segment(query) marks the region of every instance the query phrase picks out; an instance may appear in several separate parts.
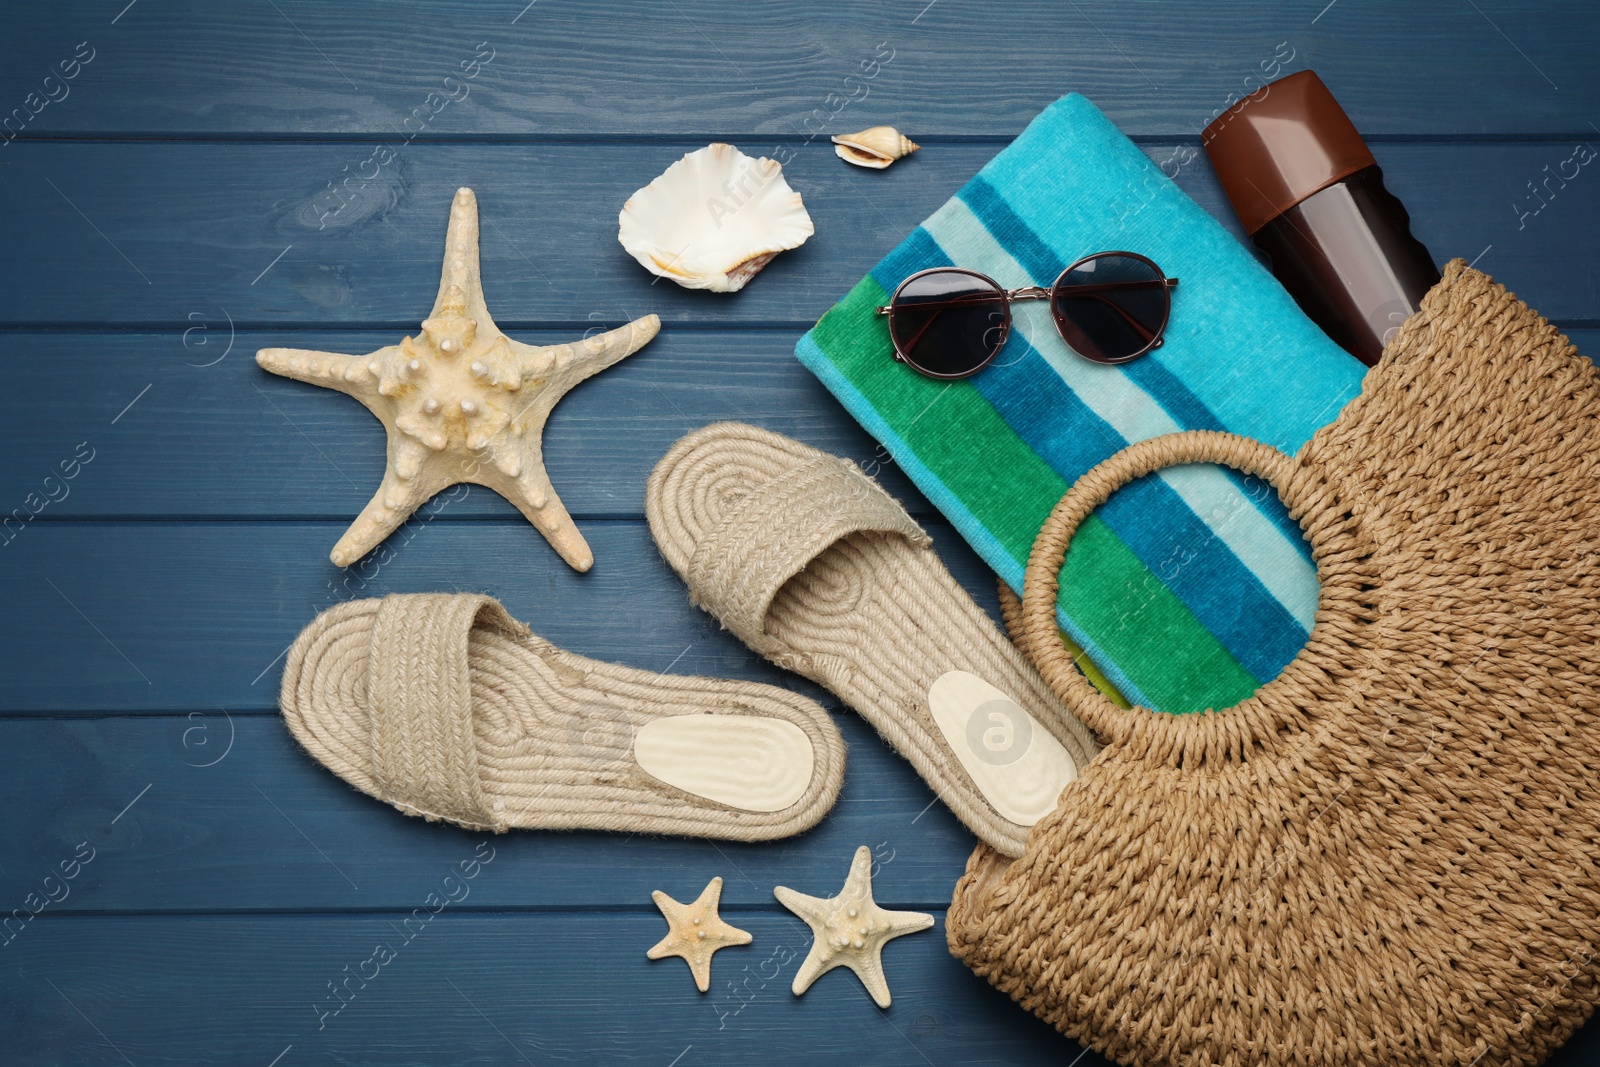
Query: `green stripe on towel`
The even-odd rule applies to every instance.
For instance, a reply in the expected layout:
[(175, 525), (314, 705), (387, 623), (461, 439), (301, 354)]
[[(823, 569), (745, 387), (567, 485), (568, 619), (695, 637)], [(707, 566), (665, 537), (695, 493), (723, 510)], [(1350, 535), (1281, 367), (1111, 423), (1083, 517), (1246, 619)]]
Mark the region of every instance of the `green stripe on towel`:
[[(1042, 520), (1068, 486), (967, 382), (941, 382), (908, 373), (883, 354), (890, 349), (885, 323), (874, 311), (888, 296), (870, 275), (819, 321), (811, 337), (840, 374), (873, 400), (877, 412), (950, 492), (984, 517), (984, 526), (1019, 566), (1025, 563)], [(1100, 652), (1119, 664), (1137, 663), (1142, 693), (1155, 707), (1227, 707), (1259, 684), (1144, 564), (1102, 523), (1091, 517), (1080, 530), (1065, 570), (1061, 606)], [(1098, 670), (1086, 671), (1098, 687), (1115, 692)], [(972, 441), (984, 442), (981, 452), (973, 451)]]
[(1145, 698), (1155, 708), (1192, 710), (1231, 707), (1260, 684), (1103, 522), (1092, 516), (1077, 530), (1062, 576), (1060, 606), (1087, 633), (1099, 651), (1139, 680)]

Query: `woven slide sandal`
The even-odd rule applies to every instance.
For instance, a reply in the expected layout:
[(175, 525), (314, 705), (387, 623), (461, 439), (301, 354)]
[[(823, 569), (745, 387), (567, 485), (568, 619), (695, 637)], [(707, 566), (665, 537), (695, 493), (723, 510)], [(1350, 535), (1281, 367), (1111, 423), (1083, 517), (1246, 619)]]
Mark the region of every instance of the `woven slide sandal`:
[(810, 828), (831, 808), (841, 787), (845, 746), (824, 708), (789, 691), (753, 683), (655, 674), (570, 654), (535, 636), (489, 596), (423, 593), (347, 602), (324, 611), (302, 632), (288, 653), (279, 702), (292, 733), (312, 756), (352, 785), (406, 813), (495, 833), (514, 828), (591, 829), (761, 840), (790, 836)]
[(1068, 714), (1039, 676), (944, 568), (926, 535), (894, 500), (852, 463), (768, 431), (738, 423), (718, 423), (687, 435), (658, 463), (647, 485), (645, 513), (663, 556), (687, 583), (692, 599), (759, 654), (824, 686), (866, 717), (976, 836), (1008, 856), (1021, 855), (1031, 826), (1054, 808), (1059, 792), (1099, 750), (1088, 730)]

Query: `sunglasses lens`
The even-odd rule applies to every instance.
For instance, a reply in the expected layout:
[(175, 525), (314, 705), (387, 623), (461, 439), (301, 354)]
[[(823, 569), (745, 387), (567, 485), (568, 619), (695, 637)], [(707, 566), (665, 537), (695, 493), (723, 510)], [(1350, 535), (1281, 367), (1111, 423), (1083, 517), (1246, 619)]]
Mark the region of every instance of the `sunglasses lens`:
[(913, 368), (935, 377), (962, 377), (979, 371), (1004, 343), (1009, 322), (1008, 306), (1004, 293), (983, 278), (957, 271), (936, 271), (908, 279), (894, 296), (889, 316), (889, 327), (897, 350)]
[(1052, 311), (1062, 336), (1077, 354), (1096, 362), (1115, 363), (1129, 361), (1155, 346), (1166, 324), (1170, 308), (1170, 293), (1161, 270), (1145, 258), (1119, 253), (1106, 253), (1086, 259), (1063, 274), (1052, 290)]

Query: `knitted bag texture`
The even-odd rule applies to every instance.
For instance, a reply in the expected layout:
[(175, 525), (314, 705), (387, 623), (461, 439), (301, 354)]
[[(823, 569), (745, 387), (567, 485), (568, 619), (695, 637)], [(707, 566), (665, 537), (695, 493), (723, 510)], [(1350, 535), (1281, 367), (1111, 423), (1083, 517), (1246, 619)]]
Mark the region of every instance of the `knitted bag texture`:
[[(1600, 950), (1600, 378), (1564, 336), (1502, 287), (1456, 260), (1366, 377), (1362, 393), (1292, 458), (1259, 442), (1214, 432), (1176, 433), (1128, 447), (1077, 481), (1043, 526), (1027, 571), (1020, 638), (1051, 687), (1108, 745), (1038, 825), (1015, 863), (980, 845), (956, 888), (946, 927), (951, 951), (972, 969), (1066, 1034), (1125, 1064), (1538, 1064), (1569, 1037), (1600, 1000), (1596, 955)], [(1166, 465), (1221, 461), (1271, 482), (1303, 527), (1317, 565), (1322, 597), (1309, 643), (1281, 675), (1236, 707), (1184, 716), (1115, 708), (1072, 667), (1053, 613), (1061, 561), (1077, 525), (1121, 484)]]

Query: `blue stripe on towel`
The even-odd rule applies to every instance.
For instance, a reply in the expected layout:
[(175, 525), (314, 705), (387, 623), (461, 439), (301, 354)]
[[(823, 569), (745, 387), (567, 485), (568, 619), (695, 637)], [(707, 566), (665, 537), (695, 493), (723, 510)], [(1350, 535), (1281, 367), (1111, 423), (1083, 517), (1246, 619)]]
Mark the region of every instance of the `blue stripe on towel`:
[[(956, 194), (1006, 250), (1029, 274), (1034, 285), (1049, 286), (1069, 264), (1055, 253), (981, 174)], [(1184, 429), (1228, 430), (1222, 419), (1203, 403), (1161, 359), (1159, 351), (1119, 367), (1119, 371), (1153, 398)], [(1280, 530), (1305, 560), (1311, 559), (1300, 529), (1274, 494), (1256, 502), (1257, 509)], [(1243, 475), (1228, 469), (1229, 478), (1244, 497), (1250, 498)], [(1082, 249), (1083, 256), (1104, 249)]]
[[(1113, 241), (1149, 256), (1180, 280), (1166, 344), (1156, 356), (1228, 430), (1267, 442), (1292, 453), (1357, 394), (1365, 368), (1335, 349), (1263, 267), (1140, 152), (1130, 151), (1121, 135), (1088, 100), (1074, 94), (1056, 102), (1011, 145), (985, 167), (980, 178), (993, 189), (1006, 190), (1009, 213), (1046, 246), (1077, 249), (1092, 235), (1095, 251)], [(1094, 172), (1065, 176), (1047, 169), (1060, 167), (1059, 137), (1064, 125), (1083, 141), (1071, 166), (1093, 166)], [(1133, 205), (1105, 195), (1109, 189), (1135, 193)], [(1213, 333), (1224, 321), (1229, 336), (1219, 339)], [(1219, 353), (1236, 353), (1241, 359), (1217, 359)], [(1227, 311), (1247, 306), (1248, 315)]]
[[(948, 488), (870, 405), (850, 381), (842, 375), (809, 333), (798, 343), (796, 352), (802, 363), (815, 372), (827, 388), (853, 409), (861, 412), (862, 425), (888, 450), (891, 460), (900, 466), (925, 495), (936, 505), (1002, 580), (1019, 592), (1023, 585), (1024, 568)], [(1111, 681), (1124, 698), (1133, 703), (1148, 706), (1152, 703), (1143, 691), (1113, 658), (1107, 655), (1082, 627), (1058, 607), (1056, 620), (1069, 637), (1083, 650)], [(919, 230), (927, 250), (937, 257), (944, 254), (926, 233)]]
[(899, 285), (911, 274), (934, 267), (949, 266), (953, 263), (924, 227), (919, 226), (898, 246), (869, 272), (885, 293), (891, 297)]
[[(1135, 480), (1110, 498), (1096, 513), (1246, 669), (1257, 678), (1272, 678), (1290, 661), (1304, 643), (1308, 634), (1247, 567), (1159, 476)], [(1002, 358), (970, 381), (1011, 427), (1048, 464), (1071, 483), (1103, 458), (1127, 443), (1054, 374), (1024, 338), (1014, 333)], [(1264, 619), (1282, 620), (1264, 626)]]
[[(1101, 511), (1102, 518), (1147, 567), (1154, 572), (1245, 669), (1258, 678), (1272, 678), (1292, 659), (1307, 638), (1307, 626), (1268, 590), (1250, 564), (1240, 559), (1206, 522), (1160, 478), (1143, 479), (1114, 496)], [(1069, 483), (1127, 443), (1061, 379), (1019, 330), (1014, 330), (1003, 354), (971, 383), (1028, 445)], [(1040, 285), (1051, 282), (1066, 265), (1039, 240), (996, 191), (980, 178), (970, 183), (957, 197), (990, 234)], [(1187, 428), (1225, 429), (1221, 421), (1155, 359), (1145, 359), (1117, 368), (1137, 387), (1150, 395), (1178, 424)], [(915, 271), (958, 261), (923, 227), (919, 227), (871, 272), (887, 292)], [(1253, 504), (1305, 559), (1309, 558), (1300, 532), (1274, 495)], [(1244, 501), (1251, 501), (1243, 475), (1229, 470), (1225, 475)], [(949, 225), (963, 225), (963, 219), (948, 217)]]
[[(1254, 677), (1271, 678), (1289, 662), (1304, 643), (1308, 631), (1199, 515), (1161, 478), (1142, 479), (1116, 495), (1100, 510), (1101, 517), (1134, 553)], [(1073, 482), (1100, 460), (1124, 446), (1128, 441), (1091, 409), (1054, 371), (1020, 331), (1013, 331), (1005, 350), (991, 366), (968, 381), (1030, 447), (1066, 481)], [(915, 270), (954, 262), (952, 255), (921, 227), (880, 268), (901, 278)]]
[[(1128, 249), (1147, 255), (1183, 283), (1176, 289), (1164, 347), (1123, 369), (1088, 363), (1067, 350), (1043, 305), (1031, 302), (1016, 308), (1010, 348), (971, 382), (952, 387), (971, 390), (1005, 422), (1003, 448), (1021, 444), (1066, 479), (1113, 453), (1117, 445), (1183, 429), (1222, 428), (1293, 453), (1359, 391), (1363, 369), (1311, 324), (1260, 264), (1086, 100), (1074, 94), (1052, 104), (968, 186), (938, 209), (871, 273), (889, 293), (911, 272), (950, 263), (981, 271), (1007, 287), (1050, 284), (1066, 264), (1097, 250)], [(1164, 470), (1118, 493), (1100, 512), (1111, 534), (1184, 604), (1186, 630), (1172, 634), (1176, 656), (1189, 655), (1202, 627), (1238, 664), (1203, 701), (1228, 703), (1247, 696), (1249, 676), (1268, 677), (1292, 657), (1313, 620), (1319, 591), (1302, 535), (1278, 501), (1255, 480), (1201, 463)], [(1000, 502), (987, 481), (969, 502), (931, 497), (973, 544), (995, 548), (986, 522), (1006, 523), (1007, 545), (1021, 538), (1016, 517), (1047, 508), (1053, 501)], [(1128, 674), (1163, 689), (1160, 697), (1176, 712), (1196, 707), (1167, 683), (1166, 658), (1124, 648), (1125, 663), (1095, 660), (1119, 686)], [(852, 378), (862, 391), (840, 397), (870, 429), (876, 406), (907, 416), (898, 382)], [(838, 346), (819, 357), (858, 368), (870, 354), (851, 344), (849, 329), (826, 334)], [(954, 463), (943, 446), (920, 438), (934, 466)], [(1010, 583), (1020, 562), (1008, 556), (992, 563)], [(1063, 629), (1086, 645), (1080, 628), (1067, 618)], [(1050, 495), (1036, 477), (1027, 492)], [(820, 358), (802, 342), (801, 359)]]
[[(957, 194), (1002, 246), (1026, 269), (1035, 284), (1049, 287), (1068, 265), (1042, 241), (989, 183), (979, 175)], [(1157, 400), (1178, 423), (1189, 429), (1224, 429), (1222, 422), (1169, 370), (1160, 364), (1159, 351), (1141, 359), (1119, 366), (1119, 370)], [(1082, 255), (1106, 250), (1085, 248)]]

